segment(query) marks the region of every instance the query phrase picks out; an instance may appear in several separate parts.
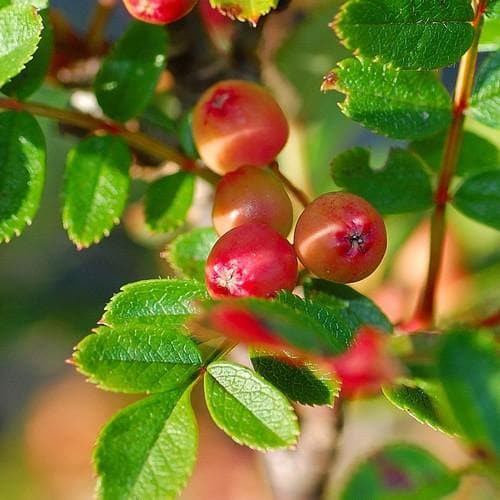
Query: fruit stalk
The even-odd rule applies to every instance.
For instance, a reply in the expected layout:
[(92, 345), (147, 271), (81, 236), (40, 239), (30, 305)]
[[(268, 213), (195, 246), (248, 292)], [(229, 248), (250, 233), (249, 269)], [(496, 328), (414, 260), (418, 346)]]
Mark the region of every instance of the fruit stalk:
[(412, 325), (421, 328), (433, 325), (435, 318), (435, 308), (437, 284), (439, 277), (443, 258), (444, 242), (446, 227), (445, 213), (447, 204), (449, 200), (449, 187), (455, 172), (462, 144), (465, 114), (472, 91), (477, 60), (479, 42), (484, 15), (488, 0), (476, 0), (474, 4), (475, 10), (473, 25), (475, 32), (472, 45), (462, 58), (460, 64), (456, 83), (452, 114), (452, 121), (447, 134), (441, 166), (438, 186), (435, 197), (435, 206), (431, 221), (430, 252), (427, 279), (419, 304), (413, 318)]

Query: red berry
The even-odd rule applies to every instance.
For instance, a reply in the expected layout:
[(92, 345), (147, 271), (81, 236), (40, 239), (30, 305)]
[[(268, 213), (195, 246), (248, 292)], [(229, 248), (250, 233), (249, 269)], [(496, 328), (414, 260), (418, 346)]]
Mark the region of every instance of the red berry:
[(223, 174), (233, 171), (243, 166), (263, 166), (272, 162), (287, 142), (289, 130), (287, 121), (281, 109), (272, 96), (262, 86), (245, 81), (230, 80), (217, 83), (205, 92), (194, 109), (193, 122), (193, 130), (194, 140), (202, 160), (215, 172)]
[(147, 23), (156, 24), (168, 24), (178, 20), (188, 14), (196, 4), (196, 0), (123, 0), (126, 8), (132, 16)]
[(235, 171), (225, 175), (219, 183), (215, 195), (213, 210), (213, 223), (218, 234), (223, 234), (235, 227), (248, 223), (263, 223), (269, 225), (285, 237), (290, 231), (293, 220), (293, 208), (289, 197), (279, 179), (268, 169), (257, 167), (243, 167)]
[(278, 233), (270, 227), (264, 224), (253, 223), (243, 225), (233, 229), (222, 236), (214, 246), (208, 258), (205, 273), (207, 287), (210, 294), (213, 298), (256, 296), (261, 297), (270, 297), (276, 294), (281, 289), (293, 290), (297, 277), (297, 261), (295, 252), (292, 245)]
[(387, 354), (386, 341), (388, 337), (373, 327), (365, 326), (358, 331), (354, 342), (350, 349), (341, 355), (334, 358), (331, 362), (331, 367), (341, 382), (342, 396), (349, 398), (356, 396), (367, 396), (379, 393), (381, 385), (390, 383), (398, 375), (400, 370), (397, 362)]
[(328, 280), (346, 283), (358, 281), (370, 275), (380, 263), (386, 250), (387, 240), (385, 225), (381, 216), (367, 201), (355, 195), (348, 193), (335, 192), (322, 195), (307, 206), (298, 221), (295, 231), (295, 248), (300, 259), (306, 268), (321, 278)]

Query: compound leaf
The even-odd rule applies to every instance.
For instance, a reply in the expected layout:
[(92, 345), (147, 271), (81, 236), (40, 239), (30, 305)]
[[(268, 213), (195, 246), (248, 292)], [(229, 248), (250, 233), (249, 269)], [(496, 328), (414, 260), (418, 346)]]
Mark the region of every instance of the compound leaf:
[(185, 172), (179, 172), (157, 180), (149, 185), (145, 200), (145, 210), (146, 222), (150, 229), (157, 232), (168, 232), (174, 230), (184, 223), (189, 209), (192, 203), (194, 194), (194, 176)]
[(185, 485), (191, 473), (195, 462), (198, 437), (197, 425), (189, 400), (189, 392), (176, 390), (158, 394), (139, 401), (118, 413), (104, 428), (100, 433), (94, 454), (94, 464), (99, 477), (98, 484), (98, 497), (104, 500), (112, 500), (129, 498), (144, 499), (160, 498), (170, 500), (174, 500)]
[(114, 224), (118, 223), (125, 206), (128, 195), (130, 180), (128, 171), (132, 160), (130, 152), (125, 142), (120, 137), (107, 135), (91, 137), (80, 142), (68, 155), (66, 166), (63, 199), (63, 223), (71, 240), (80, 248), (84, 248), (100, 241), (103, 237), (108, 235)]
[(14, 111), (0, 112), (0, 242), (7, 242), (15, 235), (19, 235), (26, 225), (31, 223), (38, 209), (44, 184), (46, 160), (45, 142), (42, 131), (35, 118), (28, 114)]
[(405, 444), (393, 444), (386, 447), (370, 456), (357, 466), (341, 495), (342, 500), (374, 499), (383, 500), (410, 498), (414, 500), (439, 500), (455, 490), (458, 486), (458, 478), (430, 453), (423, 449), (413, 445)]
[(346, 95), (346, 99), (338, 105), (346, 116), (372, 130), (396, 139), (418, 139), (432, 135), (444, 129), (449, 123), (451, 116), (451, 99), (445, 88), (432, 72), (401, 71), (382, 64), (360, 59), (351, 58), (342, 61), (325, 77), (322, 88), (326, 91), (336, 90)]
[(114, 47), (112, 51), (104, 60), (95, 80), (94, 88), (97, 99), (105, 114), (117, 121), (124, 122), (138, 115), (144, 111), (153, 96), (157, 83), (165, 65), (167, 46), (167, 33), (163, 26), (157, 26), (141, 22), (133, 21), (129, 26), (127, 30)]
[(215, 362), (208, 366), (204, 382), (206, 402), (210, 413), (216, 424), (237, 442), (258, 450), (266, 450), (292, 447), (296, 443), (299, 431), (296, 416), (288, 400), (281, 392), (248, 368), (236, 364), (225, 362)]
[(111, 329), (107, 327), (100, 327), (93, 334), (86, 337), (77, 347), (73, 357), (79, 371), (90, 378), (91, 382), (98, 384), (102, 388), (118, 392), (135, 393), (145, 392), (151, 393), (164, 391), (188, 385), (202, 364), (201, 355), (193, 341), (181, 332), (159, 328), (122, 327)]
[(181, 277), (195, 279), (203, 282), (205, 274), (205, 264), (210, 251), (218, 238), (217, 233), (211, 228), (196, 228), (175, 238), (169, 246), (165, 254), (168, 261)]
[(432, 189), (430, 179), (418, 157), (404, 150), (391, 148), (387, 161), (381, 169), (373, 170), (370, 166), (370, 151), (364, 148), (354, 148), (339, 155), (332, 162), (332, 176), (337, 185), (366, 199), (383, 214), (391, 214), (420, 211), (431, 207), (433, 203)]
[(434, 69), (450, 65), (456, 62), (472, 43), (474, 32), (472, 25), (473, 11), (469, 0), (455, 0), (451, 2), (443, 2), (439, 0), (424, 0), (416, 3), (412, 0), (350, 0), (343, 5), (333, 24), (336, 33), (346, 47), (365, 57), (387, 63), (403, 69)]

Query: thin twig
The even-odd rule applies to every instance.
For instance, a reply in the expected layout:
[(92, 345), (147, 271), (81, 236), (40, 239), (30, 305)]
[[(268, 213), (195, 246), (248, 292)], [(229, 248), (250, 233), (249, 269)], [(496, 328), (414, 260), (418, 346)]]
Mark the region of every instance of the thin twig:
[(279, 166), (277, 162), (273, 162), (270, 167), (273, 171), (280, 179), (284, 185), (295, 197), (305, 208), (310, 202), (309, 197), (301, 190), (297, 187), (280, 171)]
[(117, 2), (116, 0), (97, 0), (93, 15), (90, 21), (86, 41), (90, 54), (100, 54), (103, 48), (105, 39), (105, 32), (106, 28)]
[(453, 107), (452, 121), (447, 134), (441, 166), (439, 182), (435, 198), (435, 207), (431, 222), (430, 251), (428, 273), (425, 287), (418, 306), (413, 318), (412, 323), (420, 327), (427, 327), (433, 324), (435, 319), (435, 296), (443, 258), (444, 240), (446, 225), (445, 214), (447, 204), (449, 200), (449, 187), (455, 171), (460, 153), (462, 143), (465, 114), (472, 91), (478, 51), (478, 47), (484, 13), (487, 6), (487, 0), (480, 0), (475, 3), (475, 17), (473, 23), (475, 31), (473, 43), (461, 60), (456, 84)]

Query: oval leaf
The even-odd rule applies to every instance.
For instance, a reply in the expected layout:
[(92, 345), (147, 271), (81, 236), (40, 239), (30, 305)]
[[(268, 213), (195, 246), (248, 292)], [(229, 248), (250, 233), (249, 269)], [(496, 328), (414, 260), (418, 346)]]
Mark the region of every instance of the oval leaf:
[(351, 58), (340, 62), (324, 79), (322, 90), (337, 90), (347, 96), (343, 103), (338, 104), (346, 116), (379, 133), (398, 139), (416, 139), (429, 136), (447, 127), (451, 117), (451, 100), (447, 91), (432, 72), (401, 71), (382, 64)]
[(500, 170), (485, 172), (469, 178), (463, 182), (454, 196), (452, 202), (455, 208), (456, 208), (465, 215), (477, 221), (494, 228), (500, 231)]
[(201, 356), (194, 342), (180, 332), (158, 328), (120, 327), (116, 329), (101, 327), (96, 330), (94, 334), (87, 337), (79, 344), (73, 358), (79, 371), (90, 378), (90, 381), (97, 384), (102, 388), (114, 391), (133, 393), (145, 392), (150, 393), (164, 391), (188, 385), (203, 363)]
[(205, 275), (205, 265), (209, 254), (218, 237), (215, 231), (211, 228), (197, 228), (181, 235), (174, 239), (164, 254), (170, 264), (181, 277), (195, 279), (204, 283)]
[(412, 0), (377, 0), (350, 0), (343, 5), (333, 24), (336, 33), (346, 47), (360, 55), (405, 69), (434, 69), (450, 65), (456, 62), (472, 43), (474, 32), (472, 25), (473, 11), (469, 0), (454, 0), (450, 3), (439, 0), (424, 0), (416, 3)]
[(128, 171), (132, 160), (127, 144), (121, 138), (114, 136), (101, 136), (91, 137), (79, 143), (68, 155), (66, 166), (63, 199), (63, 223), (71, 240), (80, 248), (84, 248), (100, 241), (103, 237), (108, 235), (113, 225), (118, 223), (125, 206), (130, 183)]
[(44, 184), (46, 160), (45, 143), (42, 131), (35, 118), (28, 114), (11, 111), (0, 113), (0, 242), (9, 240), (15, 235), (19, 235), (26, 225), (31, 223), (39, 205)]
[(146, 280), (124, 285), (120, 292), (113, 297), (106, 307), (101, 323), (114, 328), (119, 327), (130, 327), (134, 326), (143, 328), (149, 326), (166, 329), (182, 326), (186, 319), (197, 311), (196, 302), (207, 299), (206, 287), (202, 284), (194, 281), (187, 281), (162, 279)]
[(500, 408), (500, 360), (497, 346), (494, 337), (484, 332), (463, 330), (451, 332), (443, 336), (443, 342), (438, 357), (438, 369), (442, 385), (447, 398), (456, 419), (463, 432), (474, 445), (482, 451), (500, 454), (500, 428), (499, 424)]
[(277, 7), (278, 0), (210, 0), (210, 5), (217, 10), (231, 19), (236, 19), (240, 21), (248, 21), (255, 27), (260, 17), (268, 13)]
[(95, 80), (94, 88), (97, 100), (106, 115), (117, 121), (124, 122), (140, 114), (146, 107), (153, 96), (158, 81), (165, 64), (167, 47), (167, 33), (164, 27), (133, 21), (122, 37), (116, 44), (110, 55), (105, 58)]
[(31, 58), (37, 47), (42, 29), (42, 20), (33, 7), (29, 5), (13, 5), (4, 7), (0, 11), (0, 86), (16, 75), (21, 71)]
[(1, 89), (4, 94), (21, 99), (25, 99), (35, 92), (42, 84), (50, 66), (53, 48), (53, 29), (47, 11), (40, 12), (43, 22), (43, 30), (41, 34), (41, 38), (32, 60), (28, 62), (24, 69)]
[(333, 379), (331, 375), (323, 371), (311, 363), (302, 361), (297, 358), (284, 354), (280, 356), (267, 353), (263, 351), (252, 351), (251, 356), (251, 362), (256, 372), (280, 390), (290, 399), (305, 405), (332, 405), (340, 389), (338, 382)]
[(181, 226), (185, 221), (188, 211), (192, 204), (194, 193), (194, 176), (185, 172), (178, 172), (178, 173), (162, 178), (150, 184), (147, 191), (145, 201), (145, 210), (146, 222), (150, 229), (157, 232), (169, 232)]
[(343, 153), (335, 158), (332, 162), (332, 176), (337, 185), (366, 199), (383, 214), (393, 214), (425, 210), (433, 205), (433, 199), (430, 178), (424, 170), (421, 162), (415, 155), (400, 149), (391, 149), (387, 161), (381, 169), (373, 170), (370, 166), (370, 151), (363, 148), (354, 148)]
[(266, 450), (292, 447), (296, 442), (299, 431), (296, 416), (291, 406), (285, 396), (262, 378), (247, 368), (229, 362), (216, 362), (209, 365), (205, 377), (205, 395), (208, 409), (216, 424), (237, 442), (258, 450)]
[(440, 500), (458, 487), (458, 478), (439, 461), (427, 451), (416, 446), (404, 444), (396, 444), (387, 446), (358, 465), (343, 491), (341, 496), (342, 500), (376, 499), (383, 500), (410, 498), (414, 500)]
[(189, 391), (182, 396), (182, 391), (170, 391), (146, 398), (121, 411), (104, 427), (99, 436), (94, 454), (94, 464), (99, 477), (97, 495), (101, 500), (133, 499), (160, 499), (174, 500), (185, 485), (192, 471), (196, 457), (198, 429), (189, 400)]
[(494, 128), (500, 128), (500, 51), (496, 51), (483, 62), (477, 75), (474, 91), (470, 101), (470, 105), (469, 112), (472, 117), (484, 124)]

